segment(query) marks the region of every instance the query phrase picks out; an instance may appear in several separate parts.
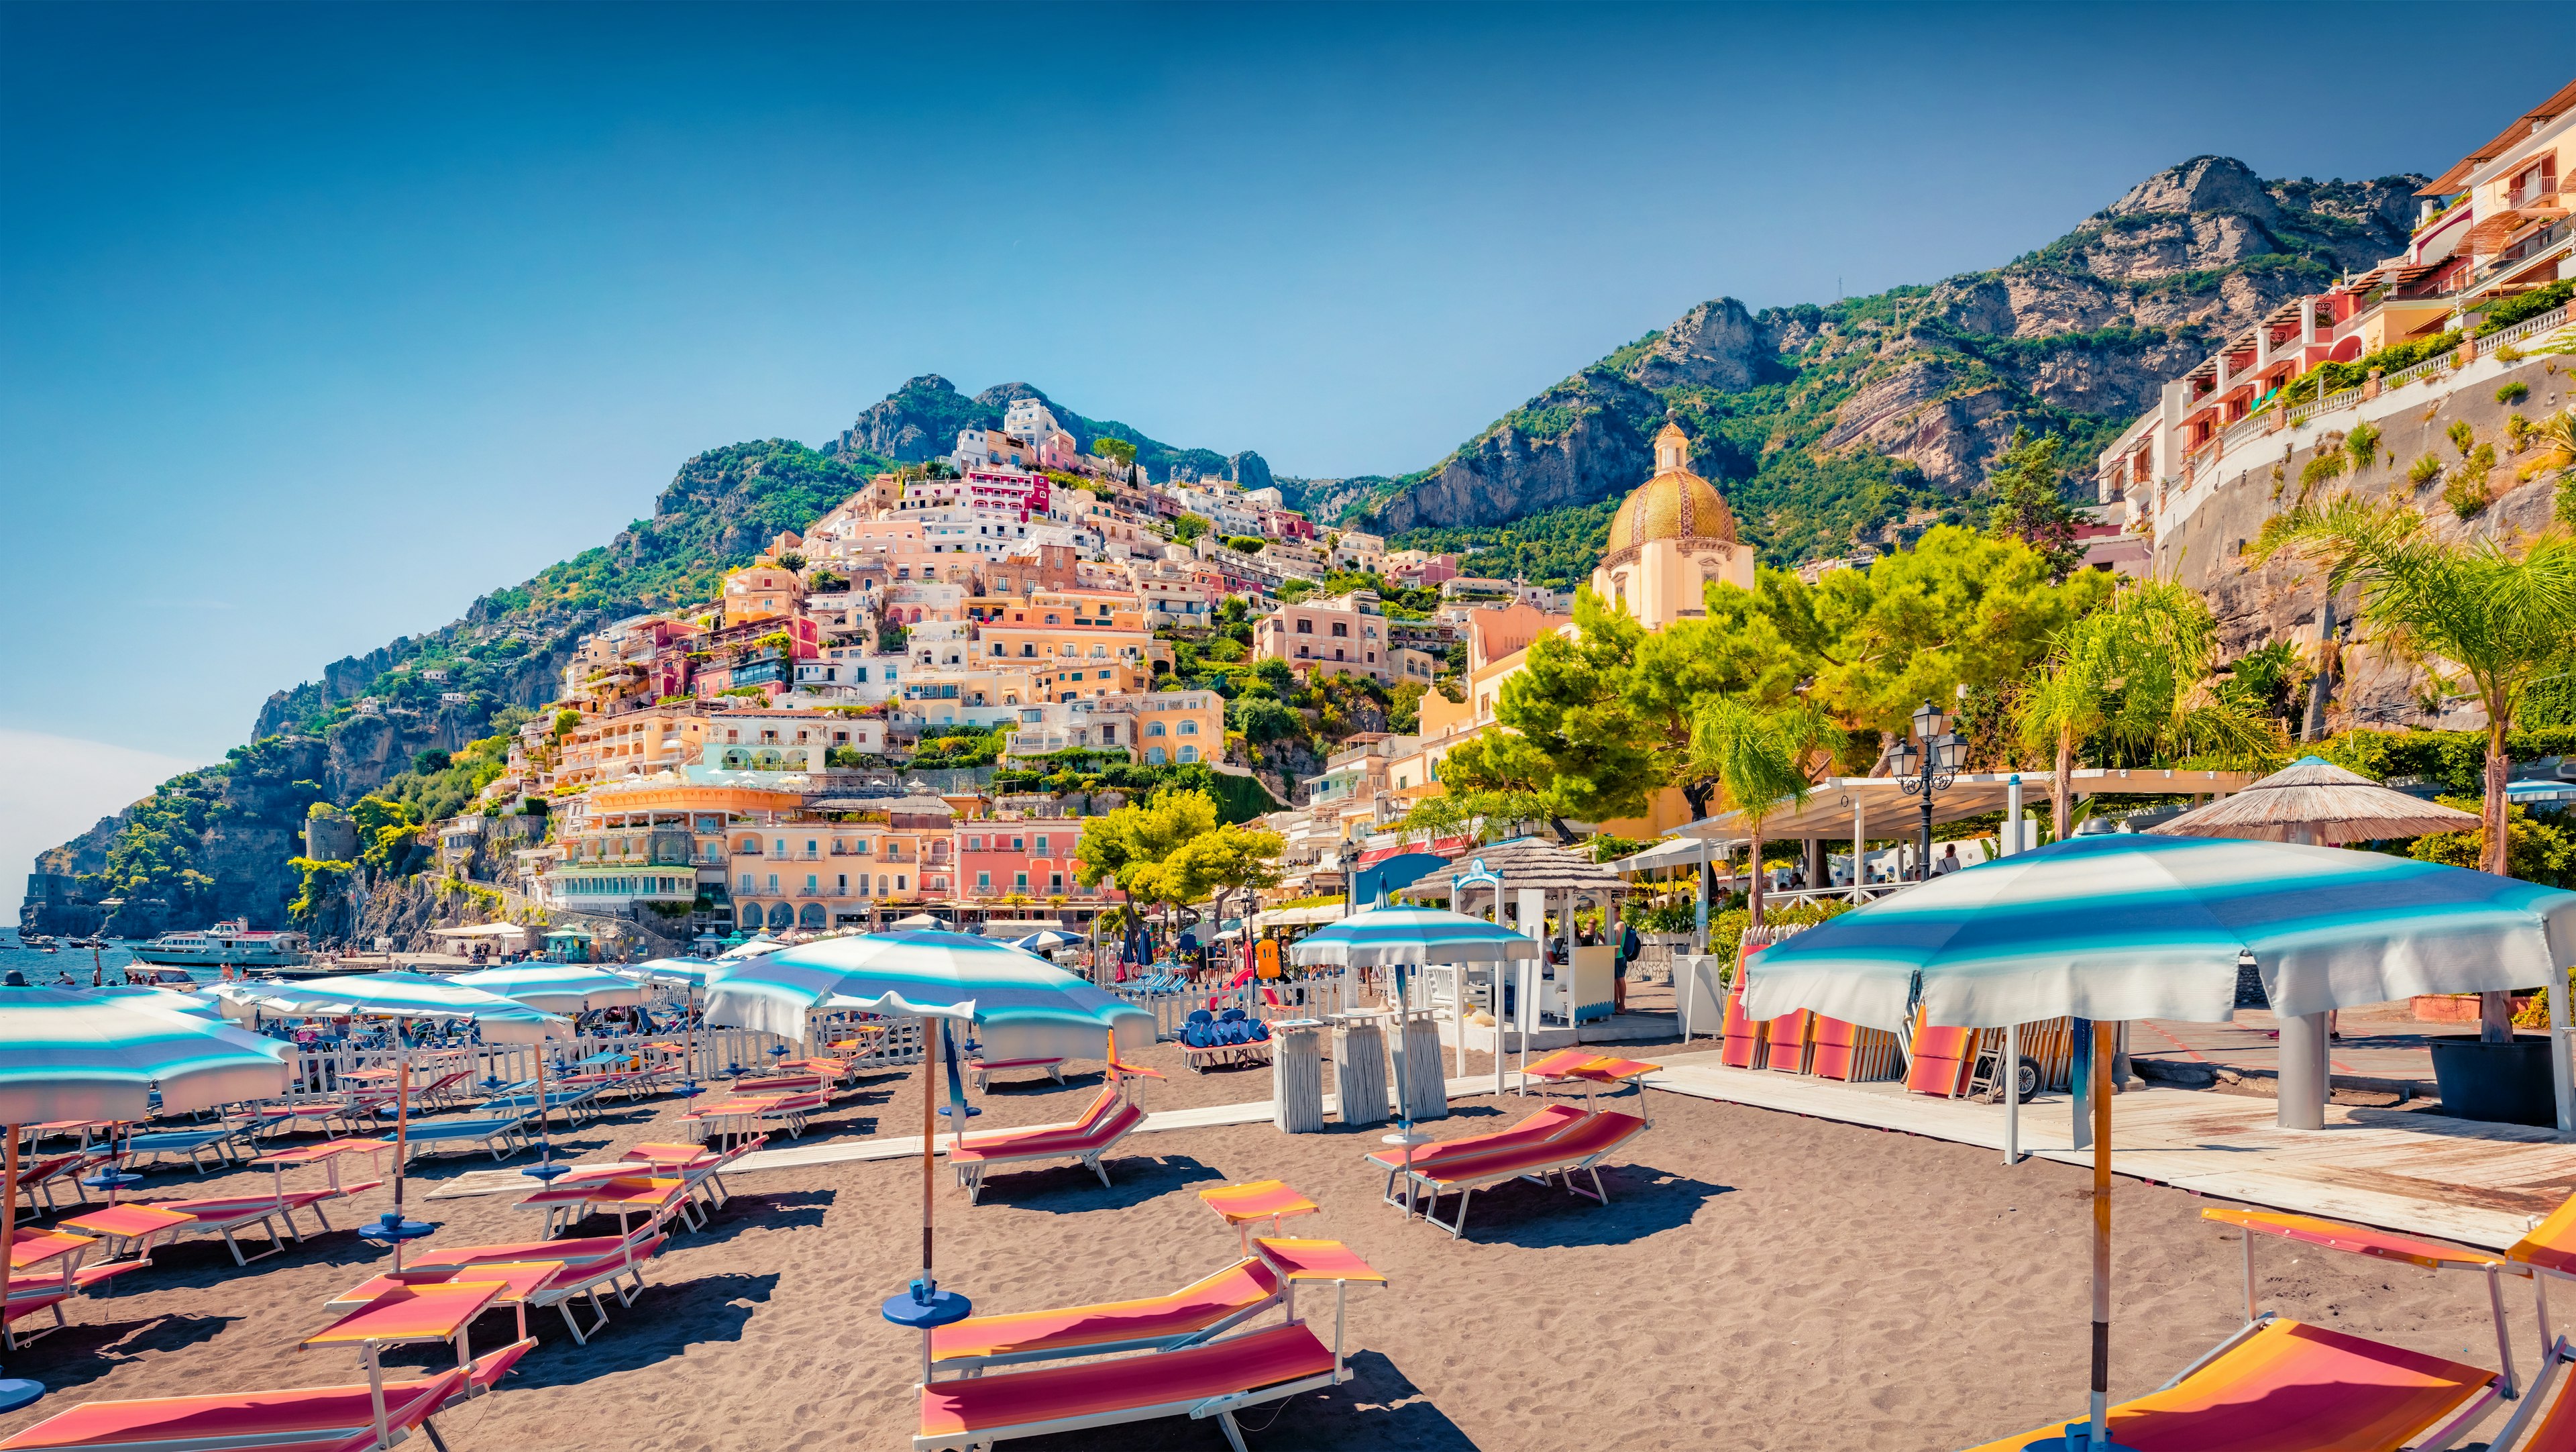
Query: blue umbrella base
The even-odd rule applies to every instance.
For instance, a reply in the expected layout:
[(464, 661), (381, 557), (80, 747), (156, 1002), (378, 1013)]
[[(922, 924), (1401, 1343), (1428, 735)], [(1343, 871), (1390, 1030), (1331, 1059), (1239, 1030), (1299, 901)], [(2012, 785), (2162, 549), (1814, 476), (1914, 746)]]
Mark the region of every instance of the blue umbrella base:
[(38, 1401), (45, 1393), (45, 1387), (37, 1381), (17, 1378), (0, 1378), (0, 1414), (16, 1411)]
[(400, 1219), (388, 1211), (376, 1221), (361, 1226), (358, 1232), (362, 1238), (374, 1241), (407, 1241), (423, 1238), (435, 1232), (437, 1226), (432, 1223)]
[(882, 1315), (888, 1322), (912, 1329), (925, 1330), (961, 1321), (973, 1313), (970, 1299), (952, 1291), (928, 1289), (926, 1296), (917, 1282), (915, 1287), (886, 1300), (882, 1307)]

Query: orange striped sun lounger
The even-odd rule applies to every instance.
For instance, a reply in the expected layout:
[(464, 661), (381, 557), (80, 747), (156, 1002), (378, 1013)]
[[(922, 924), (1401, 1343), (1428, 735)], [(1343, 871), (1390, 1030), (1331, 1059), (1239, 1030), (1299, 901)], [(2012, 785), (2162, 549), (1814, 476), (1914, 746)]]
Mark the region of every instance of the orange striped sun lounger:
[[(394, 1287), (499, 1278), (512, 1286), (503, 1301), (521, 1309), (520, 1335), (525, 1336), (524, 1310), (556, 1308), (578, 1345), (607, 1326), (609, 1318), (601, 1292), (609, 1292), (627, 1307), (643, 1287), (642, 1266), (666, 1245), (666, 1237), (653, 1233), (639, 1241), (616, 1240), (617, 1253), (567, 1258), (556, 1253), (556, 1246), (591, 1246), (591, 1241), (539, 1242), (529, 1246), (490, 1248), (497, 1251), (522, 1251), (526, 1254), (466, 1259), (445, 1258), (438, 1265), (409, 1265), (401, 1272), (372, 1277), (326, 1303), (330, 1309), (347, 1309), (366, 1304)], [(593, 1312), (592, 1323), (585, 1328), (574, 1315), (573, 1302), (587, 1297)]]
[(1911, 1092), (1955, 1098), (1966, 1091), (1974, 1063), (1978, 1031), (1971, 1028), (1917, 1026), (1912, 1037), (1905, 1086)]
[(586, 1179), (545, 1188), (517, 1202), (516, 1209), (539, 1208), (546, 1213), (546, 1233), (550, 1235), (569, 1228), (593, 1213), (613, 1213), (619, 1218), (621, 1238), (627, 1234), (630, 1218), (645, 1214), (649, 1226), (676, 1216), (692, 1229), (702, 1228), (703, 1222), (692, 1210), (693, 1193), (688, 1181), (678, 1176), (647, 1175), (600, 1179)]
[(1583, 1121), (1586, 1112), (1571, 1105), (1551, 1104), (1504, 1129), (1415, 1146), (1408, 1157), (1402, 1148), (1371, 1151), (1364, 1158), (1388, 1171), (1383, 1202), (1411, 1209), (1409, 1200), (1398, 1193), (1398, 1181), (1408, 1167), (1420, 1170), (1491, 1152), (1541, 1144), (1573, 1129)]
[(1808, 1072), (1808, 1056), (1815, 1016), (1807, 1010), (1797, 1010), (1770, 1021), (1765, 1043), (1761, 1067), (1774, 1071), (1801, 1074)]
[[(1534, 1144), (1498, 1148), (1483, 1153), (1449, 1157), (1426, 1165), (1418, 1156), (1409, 1172), (1399, 1171), (1410, 1189), (1419, 1193), (1426, 1221), (1461, 1237), (1471, 1194), (1478, 1188), (1524, 1178), (1543, 1185), (1561, 1175), (1568, 1192), (1606, 1204), (1607, 1196), (1598, 1176), (1598, 1162), (1646, 1128), (1642, 1118), (1606, 1111), (1588, 1114), (1563, 1133)], [(1451, 1222), (1436, 1220), (1437, 1199), (1453, 1192), (1460, 1197)], [(1593, 1187), (1588, 1193), (1575, 1181), (1578, 1174), (1589, 1174)]]
[(80, 1204), (87, 1204), (86, 1196), (79, 1183), (82, 1173), (98, 1162), (111, 1156), (83, 1149), (45, 1157), (20, 1166), (13, 1193), (25, 1196), (30, 1215), (36, 1213), (38, 1198), (42, 1197), (44, 1211), (50, 1213), (58, 1208), (54, 1199), (54, 1186), (67, 1183)]
[(489, 1390), (534, 1343), (523, 1341), (455, 1369), (418, 1379), (276, 1391), (92, 1402), (55, 1415), (0, 1442), (0, 1452), (217, 1452), (221, 1449), (289, 1449), (300, 1452), (377, 1452), (415, 1429), (432, 1434), (431, 1418)]
[(1868, 1028), (1843, 1020), (1817, 1015), (1813, 1020), (1809, 1072), (1817, 1077), (1847, 1082), (1872, 1082), (1894, 1077), (1895, 1036), (1887, 1031)]
[(1282, 1279), (1263, 1259), (1250, 1256), (1168, 1295), (1051, 1310), (974, 1317), (930, 1331), (930, 1360), (934, 1371), (979, 1375), (986, 1368), (1044, 1360), (1132, 1351), (1168, 1350), (1208, 1340), (1283, 1302)]
[(1239, 1243), (1248, 1252), (1248, 1227), (1262, 1220), (1269, 1219), (1275, 1236), (1283, 1219), (1318, 1212), (1321, 1207), (1281, 1181), (1269, 1180), (1201, 1190), (1198, 1197), (1222, 1218), (1229, 1227), (1238, 1229)]
[(2552, 1279), (2576, 1279), (2576, 1197), (2572, 1197), (2503, 1254), (2512, 1273), (2528, 1275), (2533, 1282), (2537, 1319), (2543, 1338), (2541, 1365), (2509, 1420), (2488, 1438), (2493, 1452), (2576, 1452), (2576, 1381), (2565, 1380), (2568, 1366), (2576, 1361), (2576, 1346), (2557, 1334), (2547, 1306), (2547, 1288)]
[(922, 1387), (920, 1429), (911, 1442), (915, 1452), (976, 1452), (1006, 1439), (1094, 1429), (1173, 1416), (1216, 1419), (1235, 1449), (1245, 1448), (1234, 1414), (1244, 1408), (1330, 1387), (1345, 1376), (1332, 1351), (1300, 1322), (1217, 1341), (1128, 1359), (933, 1382)]
[[(288, 1239), (301, 1241), (304, 1236), (294, 1222), (294, 1211), (310, 1209), (325, 1232), (331, 1229), (320, 1203), (338, 1196), (339, 1192), (327, 1189), (242, 1196), (142, 1202), (140, 1206), (185, 1215), (192, 1223), (172, 1228), (173, 1236), (197, 1232), (220, 1235), (239, 1266), (281, 1252)], [(264, 1228), (270, 1246), (256, 1255), (245, 1255), (236, 1234), (255, 1224)]]
[(970, 1143), (955, 1144), (947, 1153), (971, 1204), (976, 1202), (987, 1173), (998, 1165), (1073, 1158), (1097, 1175), (1105, 1187), (1110, 1183), (1102, 1160), (1145, 1120), (1144, 1112), (1126, 1099), (1118, 1085), (1104, 1088), (1076, 1124), (1060, 1128), (1002, 1131), (979, 1136)]
[[(2224, 1452), (2230, 1448), (2265, 1452), (2394, 1452), (2403, 1446), (2433, 1452), (2449, 1446), (2516, 1391), (2497, 1275), (2514, 1273), (2504, 1257), (2298, 1214), (2212, 1207), (2203, 1218), (2240, 1228), (2246, 1271), (2246, 1323), (2235, 1334), (2152, 1393), (2108, 1409), (2110, 1441), (2139, 1452)], [(2487, 1276), (2495, 1317), (2501, 1373), (2259, 1311), (2253, 1246), (2265, 1236), (2432, 1269), (2467, 1269)], [(2055, 1451), (2069, 1424), (2061, 1424), (1984, 1445), (1973, 1452)], [(2501, 1452), (2510, 1438), (2498, 1437), (2490, 1443)], [(2537, 1398), (2529, 1398), (2516, 1418), (2527, 1414)]]
[[(1662, 1065), (1612, 1056), (1594, 1055), (1579, 1049), (1559, 1050), (1525, 1071), (1527, 1077), (1544, 1079), (1552, 1083), (1571, 1081), (1585, 1084), (1587, 1091), (1587, 1109), (1591, 1103), (1591, 1093), (1604, 1086), (1615, 1087), (1631, 1084), (1646, 1074), (1660, 1070)], [(1651, 1116), (1645, 1112), (1644, 1086), (1638, 1085), (1640, 1114), (1651, 1128)]]
[(1726, 995), (1724, 1013), (1721, 1024), (1721, 1063), (1728, 1067), (1751, 1069), (1761, 1067), (1766, 1059), (1766, 1040), (1770, 1022), (1751, 1018), (1742, 1009), (1742, 994), (1740, 986)]

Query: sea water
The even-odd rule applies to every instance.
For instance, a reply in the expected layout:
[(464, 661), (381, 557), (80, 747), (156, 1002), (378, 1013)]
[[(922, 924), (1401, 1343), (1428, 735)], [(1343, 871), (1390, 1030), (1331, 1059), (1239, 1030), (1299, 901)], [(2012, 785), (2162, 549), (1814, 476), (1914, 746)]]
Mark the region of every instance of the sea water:
[[(60, 986), (67, 975), (76, 986), (90, 986), (95, 972), (101, 982), (113, 984), (125, 983), (125, 966), (136, 961), (130, 945), (113, 943), (96, 950), (63, 946), (51, 953), (20, 945), (13, 935), (0, 940), (0, 972), (12, 970), (22, 973), (29, 985)], [(174, 987), (180, 986), (174, 975), (188, 970), (162, 966), (157, 980)]]

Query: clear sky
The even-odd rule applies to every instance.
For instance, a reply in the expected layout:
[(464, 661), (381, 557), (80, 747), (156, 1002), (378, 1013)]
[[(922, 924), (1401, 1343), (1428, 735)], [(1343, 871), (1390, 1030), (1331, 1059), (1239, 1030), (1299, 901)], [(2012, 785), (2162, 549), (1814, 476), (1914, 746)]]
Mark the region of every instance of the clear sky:
[[(134, 785), (69, 813), (76, 828), (142, 788), (164, 759), (209, 760), (245, 735), (262, 699), (336, 657), (451, 620), (472, 597), (609, 537), (698, 449), (765, 435), (820, 442), (909, 375), (937, 371), (969, 391), (1014, 378), (1180, 445), (1260, 450), (1279, 471), (1325, 476), (1419, 468), (1573, 368), (1721, 293), (1765, 307), (1990, 267), (2055, 237), (2153, 170), (2203, 152), (2239, 156), (2265, 175), (2369, 176), (2442, 167), (2568, 78), (2533, 9), (2444, 14), (2454, 35), (2520, 34), (2418, 96), (2392, 78), (2411, 8), (1246, 8), (190, 6), (0, 6), (0, 465), (11, 647), (0, 693), (14, 771), (49, 753)], [(61, 822), (11, 814), (0, 893), (15, 894), (21, 833), (59, 841)]]

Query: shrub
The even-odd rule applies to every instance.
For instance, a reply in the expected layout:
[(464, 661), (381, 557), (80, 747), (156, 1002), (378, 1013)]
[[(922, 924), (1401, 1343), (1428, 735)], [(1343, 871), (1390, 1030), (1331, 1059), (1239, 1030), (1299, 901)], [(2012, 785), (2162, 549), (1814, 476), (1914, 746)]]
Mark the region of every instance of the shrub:
[(2474, 431), (2465, 420), (2454, 420), (2446, 430), (2446, 436), (2463, 458), (2467, 457), (2475, 441)]
[(2338, 478), (2344, 473), (2346, 462), (2345, 455), (2338, 453), (2320, 453), (2304, 466), (2300, 475), (2302, 491)]
[(2476, 329), (2476, 336), (2485, 337), (2527, 319), (2555, 309), (2576, 296), (2576, 280), (2561, 280), (2520, 296), (2497, 304), (2488, 309)]
[(2411, 483), (2420, 488), (2436, 481), (2442, 476), (2443, 468), (2436, 455), (2428, 452), (2417, 459), (2409, 468), (2407, 476)]
[(2464, 467), (2455, 471), (2443, 488), (2443, 498), (2458, 518), (2467, 520), (2482, 512), (2490, 504), (2484, 474)]
[(2506, 383), (2495, 391), (2496, 402), (2509, 405), (2518, 404), (2529, 398), (2529, 388), (2524, 382), (2517, 380)]
[(2357, 424), (2346, 437), (2344, 444), (2356, 472), (2372, 463), (2376, 457), (2377, 446), (2382, 434), (2370, 422), (2364, 421)]

